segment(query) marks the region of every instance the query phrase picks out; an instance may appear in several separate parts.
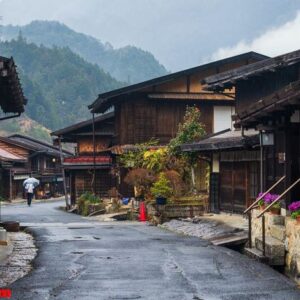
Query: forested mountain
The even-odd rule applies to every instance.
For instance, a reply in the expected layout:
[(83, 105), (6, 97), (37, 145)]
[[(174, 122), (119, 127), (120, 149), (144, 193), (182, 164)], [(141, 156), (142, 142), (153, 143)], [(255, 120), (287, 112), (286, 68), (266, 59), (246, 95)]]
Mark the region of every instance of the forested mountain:
[(135, 47), (131, 46), (115, 49), (108, 43), (105, 44), (98, 40), (90, 36), (80, 33), (74, 31), (63, 24), (53, 21), (36, 21), (24, 26), (13, 26), (9, 25), (0, 27), (1, 37), (3, 39), (9, 40), (17, 37), (20, 31), (27, 40), (38, 45), (42, 44), (47, 47), (57, 46), (58, 47), (68, 47), (73, 51), (89, 62), (99, 64), (97, 65), (118, 80), (129, 83), (134, 83), (144, 81), (152, 78), (161, 76), (167, 73), (166, 69), (160, 64), (151, 53)]
[(43, 46), (38, 46), (32, 43), (28, 43), (21, 35), (15, 40), (0, 43), (0, 54), (8, 57), (13, 56), (18, 69), (25, 96), (29, 99), (26, 108), (26, 114), (34, 120), (51, 129), (57, 129), (91, 117), (91, 115), (86, 106), (95, 100), (98, 94), (107, 91), (118, 88), (124, 85), (113, 78), (96, 65), (87, 62), (68, 48), (59, 48), (55, 47), (50, 49)]

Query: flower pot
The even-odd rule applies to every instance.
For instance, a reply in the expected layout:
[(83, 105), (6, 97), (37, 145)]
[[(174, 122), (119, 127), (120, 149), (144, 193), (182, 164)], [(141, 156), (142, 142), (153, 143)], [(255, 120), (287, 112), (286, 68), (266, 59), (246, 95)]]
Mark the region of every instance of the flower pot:
[(269, 210), (271, 214), (276, 215), (280, 215), (281, 210), (282, 209), (278, 208), (271, 207)]
[(296, 223), (297, 221), (296, 225), (300, 225), (300, 216), (299, 214), (296, 218)]
[(167, 199), (163, 197), (157, 197), (156, 200), (156, 204), (159, 205), (166, 205), (167, 201)]
[(264, 205), (260, 205), (259, 208), (260, 211), (263, 211), (264, 210), (266, 206)]

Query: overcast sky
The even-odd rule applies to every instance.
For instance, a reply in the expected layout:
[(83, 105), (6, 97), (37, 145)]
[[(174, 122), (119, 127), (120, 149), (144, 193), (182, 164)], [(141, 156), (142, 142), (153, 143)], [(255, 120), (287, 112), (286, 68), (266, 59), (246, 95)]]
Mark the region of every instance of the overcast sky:
[(253, 50), (260, 51), (268, 55), (275, 55), (294, 50), (300, 47), (300, 0), (140, 0), (0, 0), (0, 14), (3, 18), (2, 24), (24, 25), (33, 20), (56, 20), (64, 23), (73, 29), (93, 36), (104, 42), (110, 42), (115, 48), (130, 44), (152, 52), (160, 62), (172, 71), (191, 67), (210, 60), (225, 57), (247, 51)]

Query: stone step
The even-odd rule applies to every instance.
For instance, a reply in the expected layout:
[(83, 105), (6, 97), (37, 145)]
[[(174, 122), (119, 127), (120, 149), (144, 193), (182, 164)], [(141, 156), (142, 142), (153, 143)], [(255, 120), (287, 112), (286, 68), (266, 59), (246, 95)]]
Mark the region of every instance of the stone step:
[[(265, 256), (268, 257), (270, 266), (271, 265), (284, 265), (285, 261), (285, 250), (284, 243), (280, 242), (279, 240), (272, 237), (266, 237), (265, 250)], [(255, 239), (255, 245), (258, 250), (263, 251), (263, 245), (262, 238), (260, 237)]]
[(270, 213), (269, 218), (271, 226), (272, 225), (284, 225), (285, 223), (285, 217), (281, 215), (271, 215)]
[(271, 237), (272, 237), (284, 243), (286, 235), (286, 233), (285, 226), (281, 225), (271, 225), (270, 227), (270, 231)]
[(245, 244), (248, 240), (248, 236), (247, 233), (244, 233), (240, 234), (231, 234), (220, 237), (214, 238), (209, 240), (211, 241), (213, 245), (222, 246), (229, 246)]
[(268, 259), (267, 257), (262, 254), (264, 253), (256, 248), (244, 248), (244, 254), (259, 261), (264, 263), (268, 263)]

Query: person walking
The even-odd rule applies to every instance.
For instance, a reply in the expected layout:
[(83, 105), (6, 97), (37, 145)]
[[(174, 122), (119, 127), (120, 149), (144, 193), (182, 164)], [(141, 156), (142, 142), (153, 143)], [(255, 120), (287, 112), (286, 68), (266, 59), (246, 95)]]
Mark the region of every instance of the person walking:
[(23, 186), (26, 192), (27, 200), (28, 207), (29, 206), (31, 206), (32, 199), (34, 194), (34, 188), (38, 186), (40, 182), (35, 178), (31, 177), (31, 175), (29, 175), (29, 179), (28, 177), (23, 183)]
[(25, 189), (27, 194), (27, 202), (28, 206), (31, 206), (31, 204), (34, 192), (34, 185), (32, 183), (28, 183), (25, 185)]

